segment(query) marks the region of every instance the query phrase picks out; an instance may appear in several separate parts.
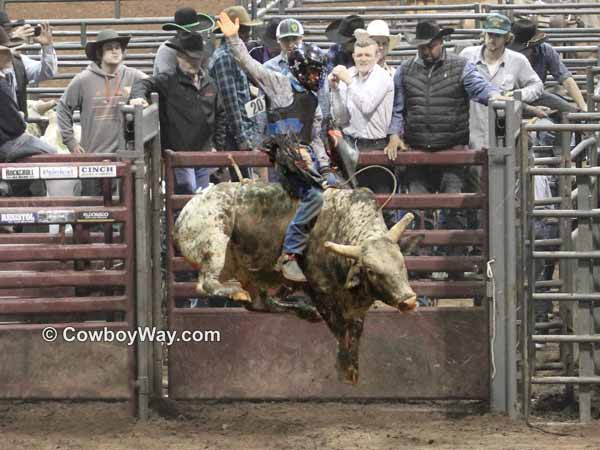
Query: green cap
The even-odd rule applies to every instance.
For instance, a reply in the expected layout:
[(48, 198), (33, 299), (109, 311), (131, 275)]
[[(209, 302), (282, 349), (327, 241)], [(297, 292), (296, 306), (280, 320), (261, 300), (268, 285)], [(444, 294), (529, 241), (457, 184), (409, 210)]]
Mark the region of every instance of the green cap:
[(486, 33), (492, 33), (501, 35), (506, 34), (511, 31), (511, 23), (510, 19), (506, 16), (498, 13), (494, 13), (487, 16), (486, 20), (483, 27), (483, 31)]

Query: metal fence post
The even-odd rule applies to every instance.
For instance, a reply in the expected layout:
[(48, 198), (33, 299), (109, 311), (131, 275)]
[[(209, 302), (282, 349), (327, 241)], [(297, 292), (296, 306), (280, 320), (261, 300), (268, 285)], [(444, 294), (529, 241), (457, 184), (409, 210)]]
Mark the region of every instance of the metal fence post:
[(515, 139), (517, 127), (520, 122), (520, 114), (516, 109), (514, 100), (505, 103), (505, 138), (500, 145), (496, 132), (496, 108), (502, 106), (496, 103), (489, 105), (489, 122), (490, 134), (488, 166), (489, 174), (489, 185), (494, 187), (489, 190), (489, 242), (490, 260), (494, 260), (494, 271), (495, 289), (492, 294), (491, 323), (492, 334), (491, 347), (491, 358), (493, 367), (491, 380), (490, 405), (492, 410), (507, 413), (512, 419), (517, 417), (516, 361), (517, 357), (516, 338), (516, 269), (517, 265), (515, 249), (516, 240), (515, 225)]
[(122, 18), (121, 17), (121, 0), (115, 0), (115, 10), (114, 14), (116, 19)]

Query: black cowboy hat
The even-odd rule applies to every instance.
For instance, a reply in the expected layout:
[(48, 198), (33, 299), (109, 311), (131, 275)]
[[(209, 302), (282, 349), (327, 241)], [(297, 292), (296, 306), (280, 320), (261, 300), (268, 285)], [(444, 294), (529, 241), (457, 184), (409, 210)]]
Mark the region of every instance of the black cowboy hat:
[(176, 50), (192, 58), (199, 59), (204, 56), (204, 43), (200, 34), (195, 33), (183, 34), (181, 33), (172, 39), (166, 42), (166, 46)]
[(6, 11), (0, 11), (0, 26), (6, 28), (10, 28), (14, 27), (23, 26), (26, 22), (22, 19), (14, 21), (11, 21)]
[(4, 28), (0, 26), (0, 46), (11, 48), (17, 47), (26, 43), (24, 40), (19, 38), (10, 38), (8, 34)]
[(276, 31), (281, 19), (276, 18), (272, 18), (263, 26), (260, 35), (262, 41), (265, 46), (269, 48), (278, 48), (279, 46), (276, 36)]
[(166, 31), (202, 32), (207, 31), (212, 31), (215, 26), (215, 21), (211, 16), (201, 13), (197, 13), (192, 7), (184, 7), (183, 8), (177, 9), (174, 15), (174, 22), (163, 25), (162, 29)]
[(365, 24), (363, 19), (356, 15), (351, 15), (342, 19), (338, 19), (330, 23), (326, 28), (325, 33), (328, 39), (336, 43), (342, 44), (355, 40), (354, 31), (359, 28), (365, 28)]
[(513, 23), (511, 30), (514, 36), (514, 41), (507, 47), (514, 51), (520, 52), (533, 45), (543, 42), (546, 38), (545, 33), (537, 30), (537, 25), (532, 21), (528, 19), (519, 19)]
[(440, 39), (454, 32), (454, 28), (441, 28), (435, 21), (427, 20), (418, 22), (416, 28), (416, 34), (408, 39), (408, 43), (412, 46), (419, 47), (430, 43), (436, 39)]
[(88, 59), (92, 61), (96, 61), (97, 57), (97, 49), (101, 47), (105, 42), (115, 41), (119, 42), (122, 48), (125, 49), (127, 46), (131, 37), (132, 36), (126, 36), (120, 35), (115, 31), (110, 29), (99, 31), (95, 42), (87, 42), (85, 49), (85, 53)]

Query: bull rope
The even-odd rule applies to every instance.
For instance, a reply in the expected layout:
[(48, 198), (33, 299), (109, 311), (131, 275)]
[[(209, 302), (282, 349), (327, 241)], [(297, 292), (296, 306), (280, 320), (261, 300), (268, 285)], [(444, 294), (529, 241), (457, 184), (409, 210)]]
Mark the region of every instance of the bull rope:
[(393, 196), (396, 192), (398, 184), (397, 179), (394, 173), (388, 168), (384, 166), (378, 165), (370, 165), (363, 168), (357, 171), (343, 183), (340, 183), (340, 186), (344, 186), (348, 184), (359, 174), (366, 170), (374, 168), (378, 168), (383, 170), (387, 172), (392, 177), (393, 181), (393, 190), (385, 201), (381, 206), (378, 211), (381, 211), (389, 202)]

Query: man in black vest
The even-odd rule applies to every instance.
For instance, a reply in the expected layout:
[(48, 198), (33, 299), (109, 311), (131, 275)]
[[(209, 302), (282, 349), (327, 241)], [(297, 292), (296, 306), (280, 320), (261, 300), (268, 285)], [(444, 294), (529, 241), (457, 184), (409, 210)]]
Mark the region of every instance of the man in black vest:
[[(397, 70), (394, 76), (395, 93), (392, 120), (388, 131), (389, 143), (384, 150), (390, 159), (395, 159), (398, 151), (406, 151), (409, 147), (416, 150), (433, 151), (452, 149), (466, 149), (469, 143), (469, 100), (487, 105), (489, 99), (503, 99), (497, 89), (482, 77), (475, 66), (462, 57), (446, 52), (444, 48), (443, 37), (452, 33), (454, 29), (441, 29), (434, 21), (422, 21), (417, 24), (415, 38), (408, 42), (419, 50), (417, 56), (403, 63)], [(465, 168), (458, 166), (439, 167), (423, 166), (413, 166), (405, 173), (410, 193), (463, 193)], [(465, 215), (456, 210), (448, 210), (443, 215), (445, 223), (439, 224), (446, 229), (464, 229), (466, 225)]]

